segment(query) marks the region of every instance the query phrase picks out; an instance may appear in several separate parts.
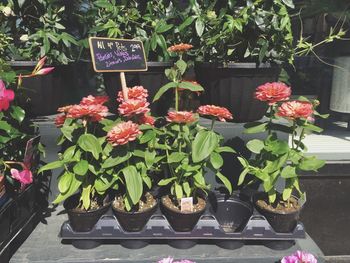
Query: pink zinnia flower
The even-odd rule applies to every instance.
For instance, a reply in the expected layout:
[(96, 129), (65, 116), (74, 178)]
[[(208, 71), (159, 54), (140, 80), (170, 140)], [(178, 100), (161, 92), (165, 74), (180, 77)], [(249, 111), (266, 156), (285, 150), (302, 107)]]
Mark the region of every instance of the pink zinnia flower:
[(272, 83), (266, 83), (263, 85), (259, 86), (256, 90), (255, 94), (255, 98), (261, 101), (264, 101), (271, 105), (275, 104), (277, 102), (284, 101), (288, 100), (291, 94), (291, 88), (281, 82), (274, 82)]
[(12, 101), (13, 101), (15, 96), (14, 91), (10, 90), (7, 90), (3, 81), (1, 79), (0, 82), (0, 111), (6, 110), (9, 108), (11, 100)]
[(285, 256), (281, 261), (281, 263), (317, 263), (317, 260), (314, 255), (311, 254), (303, 251), (299, 251), (299, 250), (293, 254), (289, 256)]
[(75, 105), (66, 105), (68, 106), (64, 106), (57, 109), (58, 112), (63, 113), (68, 113), (68, 111)]
[(134, 141), (138, 136), (142, 134), (143, 133), (139, 130), (139, 126), (131, 121), (127, 121), (129, 122), (122, 122), (113, 127), (107, 134), (107, 138), (108, 142), (115, 146), (119, 145), (123, 145), (131, 141)]
[(11, 169), (10, 172), (11, 172), (11, 176), (15, 179), (19, 181), (22, 185), (26, 185), (31, 183), (33, 182), (33, 178), (32, 173), (29, 169), (25, 169), (20, 172), (16, 169)]
[(281, 117), (284, 117), (290, 119), (297, 119), (299, 118), (310, 119), (314, 111), (312, 103), (304, 101), (300, 101), (296, 100), (297, 101), (291, 101), (282, 103), (282, 105), (278, 108), (277, 115)]
[(144, 114), (150, 111), (149, 107), (148, 109), (149, 104), (148, 102), (144, 100), (133, 99), (129, 99), (126, 101), (124, 101), (119, 105), (118, 110), (120, 114), (124, 116), (129, 117), (133, 115)]
[(227, 108), (213, 105), (207, 105), (203, 106), (200, 106), (197, 111), (200, 115), (204, 115), (211, 116), (218, 118), (220, 121), (225, 122), (227, 118), (228, 119), (230, 120), (233, 118), (232, 115)]
[(105, 103), (109, 100), (109, 97), (107, 96), (94, 96), (90, 95), (88, 96), (83, 98), (80, 103), (82, 105), (94, 105), (99, 104), (103, 105)]
[(55, 124), (57, 128), (58, 128), (62, 127), (66, 119), (66, 115), (64, 114), (62, 115), (58, 115), (55, 119)]
[(69, 109), (66, 117), (69, 118), (79, 119), (86, 118), (93, 122), (98, 121), (100, 121), (105, 118), (108, 114), (108, 108), (105, 106), (99, 104), (93, 105), (82, 105), (78, 104), (80, 105), (74, 105)]
[(145, 114), (143, 115), (141, 115), (138, 120), (139, 124), (145, 124), (149, 125), (154, 126), (155, 121), (154, 117), (150, 116), (152, 115)]
[(168, 122), (179, 123), (191, 123), (196, 121), (197, 120), (195, 116), (192, 112), (182, 111), (175, 111), (173, 112), (168, 112), (168, 117), (167, 115), (166, 119)]
[[(145, 100), (148, 96), (148, 90), (146, 89), (142, 86), (135, 86), (131, 88), (129, 88), (127, 89), (128, 95), (128, 99)], [(122, 91), (120, 91), (118, 92), (117, 101), (119, 102), (123, 102), (124, 100), (123, 94)]]

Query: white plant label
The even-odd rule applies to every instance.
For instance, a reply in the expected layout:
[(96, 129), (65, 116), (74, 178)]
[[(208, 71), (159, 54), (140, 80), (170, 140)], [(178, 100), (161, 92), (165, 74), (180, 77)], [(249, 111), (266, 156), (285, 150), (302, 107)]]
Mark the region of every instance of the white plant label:
[(193, 212), (193, 198), (191, 197), (187, 197), (185, 198), (181, 198), (181, 212)]

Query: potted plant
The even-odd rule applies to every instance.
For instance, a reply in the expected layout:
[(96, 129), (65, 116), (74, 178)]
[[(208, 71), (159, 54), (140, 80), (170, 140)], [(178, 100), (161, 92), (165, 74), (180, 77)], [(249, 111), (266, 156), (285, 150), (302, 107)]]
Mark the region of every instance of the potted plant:
[(107, 191), (113, 182), (111, 176), (114, 170), (105, 168), (104, 163), (106, 157), (111, 149), (111, 146), (106, 141), (103, 122), (108, 113), (108, 108), (102, 104), (108, 102), (108, 97), (102, 96), (89, 96), (82, 99), (81, 104), (66, 106), (58, 109), (62, 114), (57, 116), (56, 121), (56, 125), (61, 128), (62, 135), (60, 136), (58, 144), (60, 145), (65, 143), (66, 148), (63, 152), (59, 154), (59, 159), (42, 167), (39, 172), (64, 167), (60, 175), (58, 184), (59, 194), (53, 203), (57, 204), (64, 201), (64, 205), (68, 213), (69, 220), (72, 227), (75, 231), (80, 232), (90, 231), (99, 219), (108, 209), (111, 203)]
[[(302, 142), (308, 132), (320, 132), (323, 130), (313, 124), (314, 116), (327, 117), (318, 113), (315, 109), (318, 105), (318, 101), (309, 101), (305, 98), (301, 97), (297, 100), (289, 100), (291, 93), (291, 88), (282, 83), (268, 83), (258, 87), (254, 96), (259, 100), (265, 102), (269, 105), (269, 110), (266, 116), (268, 120), (264, 122), (255, 122), (246, 124), (246, 128), (245, 133), (254, 133), (267, 132), (267, 137), (263, 140), (254, 139), (248, 142), (246, 146), (251, 152), (255, 154), (254, 158), (249, 161), (239, 156), (239, 160), (244, 168), (239, 179), (239, 185), (245, 183), (246, 174), (250, 174), (254, 176), (252, 181), (261, 181), (263, 192), (256, 195), (253, 199), (254, 205), (261, 214), (264, 215), (276, 232), (292, 232), (296, 226), (299, 215), (305, 201), (305, 195), (300, 188), (298, 174), (302, 171), (316, 171), (324, 165), (324, 161), (318, 159), (314, 156), (309, 156), (305, 154), (308, 148)], [(277, 131), (288, 133), (291, 137), (291, 141), (278, 139)], [(277, 189), (281, 179), (285, 186), (281, 189)], [(281, 119), (288, 121), (283, 124), (275, 121)]]
[(206, 203), (205, 196), (210, 187), (207, 183), (205, 177), (206, 169), (211, 169), (223, 183), (230, 193), (232, 192), (232, 187), (229, 180), (219, 171), (223, 164), (223, 160), (221, 156), (221, 152), (235, 152), (229, 147), (222, 147), (221, 144), (223, 140), (222, 136), (213, 131), (214, 124), (216, 119), (223, 121), (233, 118), (231, 114), (226, 108), (209, 105), (199, 107), (198, 112), (201, 115), (207, 116), (212, 119), (212, 124), (210, 129), (206, 129), (198, 124), (198, 115), (194, 113), (185, 111), (179, 111), (179, 90), (182, 89), (193, 91), (200, 91), (203, 89), (200, 85), (182, 80), (188, 65), (182, 58), (184, 53), (189, 50), (192, 46), (187, 44), (178, 44), (168, 49), (180, 57), (173, 67), (165, 72), (167, 76), (171, 81), (160, 89), (154, 98), (154, 101), (158, 100), (167, 90), (173, 89), (175, 94), (175, 110), (169, 111), (166, 117), (167, 124), (162, 127), (163, 134), (160, 142), (163, 146), (165, 151), (165, 161), (164, 163), (167, 167), (167, 177), (160, 181), (158, 185), (165, 186), (170, 186), (170, 192), (161, 198), (161, 206), (164, 214), (175, 231), (185, 232), (193, 229), (206, 208)]
[(112, 149), (109, 154), (109, 158), (105, 162), (104, 167), (113, 167), (114, 171), (115, 182), (113, 187), (118, 189), (115, 199), (112, 206), (112, 209), (123, 229), (130, 232), (136, 232), (141, 231), (157, 208), (158, 203), (157, 199), (152, 193), (152, 189), (156, 179), (155, 174), (159, 170), (159, 161), (165, 157), (159, 156), (159, 149), (157, 135), (159, 133), (154, 126), (154, 118), (149, 113), (149, 104), (147, 101), (148, 91), (141, 86), (136, 86), (127, 90), (127, 98), (123, 97), (122, 92), (119, 92), (118, 97), (119, 104), (118, 111), (122, 119), (107, 125), (107, 139)]

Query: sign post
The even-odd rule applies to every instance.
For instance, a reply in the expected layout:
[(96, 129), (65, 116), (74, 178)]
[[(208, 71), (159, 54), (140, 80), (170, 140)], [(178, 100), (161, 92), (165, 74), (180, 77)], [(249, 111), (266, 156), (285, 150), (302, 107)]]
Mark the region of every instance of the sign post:
[(89, 37), (89, 42), (91, 54), (94, 70), (97, 72), (120, 72), (120, 77), (122, 89), (123, 96), (126, 101), (128, 98), (127, 85), (126, 83), (125, 72), (147, 71), (147, 64), (144, 50), (142, 42), (138, 40), (117, 39), (97, 37)]

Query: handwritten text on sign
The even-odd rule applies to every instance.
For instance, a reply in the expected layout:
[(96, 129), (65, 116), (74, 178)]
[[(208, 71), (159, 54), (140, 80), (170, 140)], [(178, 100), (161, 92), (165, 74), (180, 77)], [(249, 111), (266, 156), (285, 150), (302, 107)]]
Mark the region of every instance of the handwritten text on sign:
[(130, 40), (114, 39), (93, 37), (89, 39), (92, 58), (95, 71), (100, 72), (112, 72), (135, 71), (143, 71), (147, 70), (147, 66), (143, 46), (141, 41), (135, 40)]

